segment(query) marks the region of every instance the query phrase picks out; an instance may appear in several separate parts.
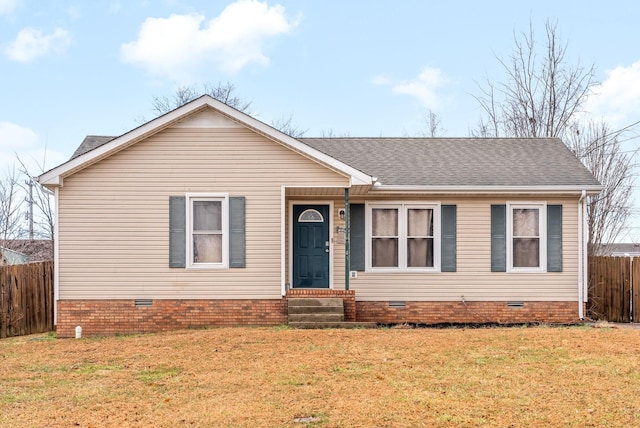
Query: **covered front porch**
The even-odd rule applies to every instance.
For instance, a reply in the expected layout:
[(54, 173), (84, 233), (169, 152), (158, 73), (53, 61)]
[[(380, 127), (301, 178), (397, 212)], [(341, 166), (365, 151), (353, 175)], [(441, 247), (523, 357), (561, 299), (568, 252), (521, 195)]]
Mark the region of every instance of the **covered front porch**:
[(351, 243), (350, 238), (354, 232), (351, 228), (351, 218), (353, 213), (350, 207), (352, 201), (362, 203), (369, 186), (355, 186), (350, 188), (303, 188), (291, 187), (283, 188), (282, 227), (284, 231), (282, 235), (283, 261), (282, 295), (288, 297), (292, 295), (299, 296), (313, 295), (315, 297), (325, 295), (340, 295), (340, 292), (351, 291), (351, 278), (357, 278), (357, 272), (352, 270), (350, 257)]

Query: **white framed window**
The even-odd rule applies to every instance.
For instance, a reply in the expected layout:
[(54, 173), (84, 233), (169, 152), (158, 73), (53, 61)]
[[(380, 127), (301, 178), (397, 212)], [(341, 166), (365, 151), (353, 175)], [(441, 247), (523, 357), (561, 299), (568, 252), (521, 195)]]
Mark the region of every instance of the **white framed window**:
[(186, 197), (187, 267), (211, 269), (228, 267), (228, 242), (229, 238), (228, 233), (229, 210), (228, 195), (224, 194), (187, 194)]
[(547, 241), (546, 230), (546, 203), (509, 203), (507, 211), (507, 269), (511, 272), (546, 272), (546, 245)]
[(408, 271), (440, 271), (440, 204), (410, 203), (373, 203), (366, 206), (366, 269), (370, 271), (387, 272)]

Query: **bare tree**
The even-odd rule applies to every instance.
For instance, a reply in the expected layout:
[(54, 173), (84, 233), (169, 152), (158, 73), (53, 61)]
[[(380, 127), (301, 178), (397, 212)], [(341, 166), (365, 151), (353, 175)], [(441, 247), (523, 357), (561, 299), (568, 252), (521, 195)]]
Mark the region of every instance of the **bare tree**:
[(235, 94), (236, 90), (235, 85), (229, 82), (224, 83), (220, 82), (215, 86), (208, 83), (203, 85), (201, 91), (196, 85), (179, 87), (175, 92), (172, 97), (154, 97), (152, 104), (152, 111), (159, 116), (177, 108), (205, 94), (209, 95), (213, 98), (226, 104), (242, 112), (248, 113), (251, 105), (251, 101), (247, 101), (239, 97)]
[[(172, 97), (154, 97), (152, 104), (152, 110), (155, 115), (159, 116), (177, 108), (205, 94), (244, 113), (250, 114), (251, 101), (247, 101), (237, 96), (235, 85), (229, 82), (224, 83), (219, 82), (215, 87), (208, 83), (203, 85), (201, 91), (196, 85), (179, 87), (175, 92)], [(271, 122), (271, 126), (294, 138), (302, 138), (308, 130), (297, 127), (293, 122), (293, 114), (288, 117), (283, 116)], [(143, 116), (137, 120), (141, 123), (147, 122)]]
[(422, 136), (434, 138), (442, 135), (444, 131), (441, 125), (441, 121), (437, 115), (429, 108), (424, 118), (424, 120), (426, 127), (426, 132), (422, 132)]
[(19, 183), (19, 173), (13, 168), (8, 170), (4, 178), (0, 182), (0, 266), (3, 262), (4, 258), (4, 248), (10, 247), (9, 242), (21, 238), (23, 233), (22, 224), (22, 208), (23, 200), (19, 192), (20, 188)]
[(582, 107), (597, 83), (594, 79), (595, 67), (570, 66), (567, 61), (567, 45), (560, 42), (557, 33), (557, 25), (546, 21), (546, 45), (540, 54), (536, 47), (533, 27), (519, 38), (515, 37), (515, 47), (509, 61), (499, 60), (506, 74), (505, 82), (495, 83), (488, 80), (480, 96), (475, 97), (485, 114), (471, 134), (483, 137), (560, 137), (574, 153), (604, 186), (603, 193), (590, 199), (588, 204), (589, 242), (589, 253), (594, 254), (601, 244), (611, 242), (619, 238), (629, 219), (633, 178), (632, 156), (620, 149), (620, 131), (613, 132), (606, 123), (585, 122)]
[(32, 159), (35, 162), (36, 174), (32, 173), (20, 157), (16, 153), (16, 159), (20, 167), (20, 172), (24, 180), (20, 186), (27, 196), (26, 202), (30, 207), (28, 212), (30, 224), (30, 228), (29, 238), (52, 240), (54, 239), (55, 222), (54, 199), (52, 192), (37, 182), (35, 178), (39, 175), (45, 172), (46, 154), (45, 150), (45, 157), (42, 162)]
[[(37, 182), (22, 160), (16, 155), (17, 165), (8, 171), (6, 175), (0, 182), (0, 248), (0, 254), (3, 248), (7, 248), (33, 256), (53, 259), (53, 245), (44, 246), (36, 243), (35, 240), (54, 240), (54, 202), (52, 193)], [(44, 172), (43, 164), (35, 163), (40, 172)], [(0, 256), (0, 265), (4, 258)], [(15, 168), (19, 165), (19, 169)]]
[(520, 38), (514, 36), (515, 48), (508, 61), (497, 58), (506, 73), (506, 81), (498, 83), (487, 80), (486, 87), (480, 87), (482, 94), (475, 97), (486, 115), (471, 134), (479, 136), (534, 137), (555, 137), (562, 138), (586, 100), (595, 84), (595, 65), (584, 69), (578, 61), (577, 66), (570, 66), (566, 59), (567, 45), (560, 42), (557, 33), (557, 25), (547, 21), (545, 26), (546, 34), (546, 46), (539, 57), (532, 23), (528, 33), (523, 33)]
[(330, 129), (321, 131), (321, 137), (324, 138), (349, 138), (350, 136), (349, 132), (344, 132), (339, 134), (335, 132), (331, 127)]
[(302, 129), (297, 126), (293, 124), (293, 116), (292, 114), (287, 117), (282, 116), (271, 122), (271, 126), (290, 136), (294, 138), (302, 138), (306, 133), (309, 129)]
[(616, 241), (622, 234), (631, 214), (630, 201), (634, 184), (633, 167), (633, 158), (637, 154), (638, 149), (629, 152), (622, 150), (621, 141), (625, 134), (625, 130), (617, 131), (612, 131), (606, 123), (602, 122), (598, 123), (591, 121), (585, 125), (573, 124), (566, 140), (567, 145), (600, 182), (604, 188), (600, 194), (589, 199), (588, 206), (589, 240), (589, 254), (597, 255), (606, 253), (606, 244)]

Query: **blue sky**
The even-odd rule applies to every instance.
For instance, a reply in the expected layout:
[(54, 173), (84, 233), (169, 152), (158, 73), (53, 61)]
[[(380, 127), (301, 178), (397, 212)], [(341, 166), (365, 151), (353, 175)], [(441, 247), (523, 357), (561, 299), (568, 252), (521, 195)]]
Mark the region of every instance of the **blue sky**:
[(595, 64), (600, 85), (586, 108), (597, 118), (604, 117), (616, 129), (640, 119), (640, 31), (637, 27), (640, 5), (637, 1), (424, 1), (416, 0), (372, 1), (297, 0), (179, 1), (93, 0), (87, 1), (0, 0), (0, 168), (5, 169), (17, 152), (22, 158), (42, 160), (46, 148), (48, 169), (68, 159), (85, 135), (119, 135), (140, 124), (140, 118), (152, 119), (151, 103), (154, 96), (171, 96), (180, 85), (226, 82), (234, 83), (238, 96), (252, 101), (251, 114), (266, 123), (292, 115), (294, 124), (313, 137), (325, 133), (354, 136), (416, 136), (426, 131), (425, 114), (430, 109), (440, 118), (443, 137), (467, 136), (482, 114), (472, 94), (480, 94), (476, 82), (503, 79), (503, 73), (496, 57), (506, 58), (512, 52), (514, 33), (526, 32), (531, 22), (541, 43), (544, 38), (544, 20), (557, 21), (560, 36), (568, 45), (567, 58), (570, 63)]

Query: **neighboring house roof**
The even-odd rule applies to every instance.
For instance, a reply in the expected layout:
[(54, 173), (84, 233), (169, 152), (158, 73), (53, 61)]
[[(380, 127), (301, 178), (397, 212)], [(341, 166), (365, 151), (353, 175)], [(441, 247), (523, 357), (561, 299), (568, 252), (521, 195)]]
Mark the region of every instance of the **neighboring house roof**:
[(558, 138), (305, 138), (295, 139), (271, 127), (208, 96), (203, 96), (119, 137), (99, 136), (87, 136), (68, 162), (40, 176), (39, 181), (46, 185), (60, 185), (64, 177), (174, 123), (189, 114), (208, 106), (266, 136), (350, 176), (353, 184), (375, 184), (374, 190), (419, 189), (423, 190), (494, 191), (583, 191), (598, 193), (602, 186)]
[(601, 185), (559, 139), (555, 138), (326, 138), (302, 138), (301, 141), (370, 175), (377, 177), (379, 183), (385, 186), (520, 186), (558, 186), (597, 187)]
[(640, 243), (610, 243), (608, 244), (601, 244), (598, 254), (614, 256), (640, 256)]
[(17, 252), (27, 255), (31, 262), (53, 260), (53, 241), (49, 240), (14, 239), (12, 240), (5, 240), (0, 242), (0, 246), (11, 250)]

